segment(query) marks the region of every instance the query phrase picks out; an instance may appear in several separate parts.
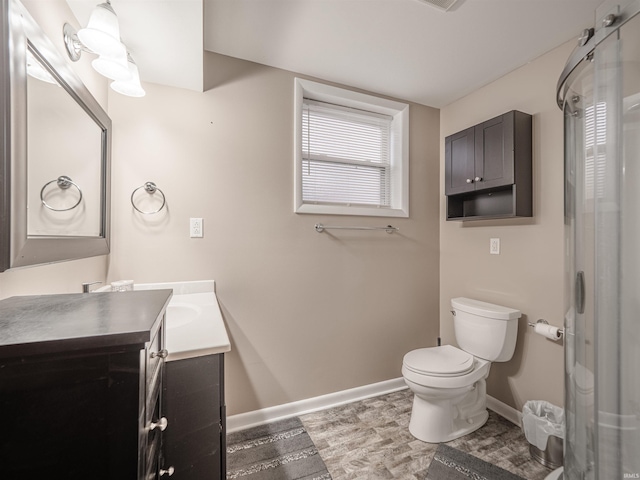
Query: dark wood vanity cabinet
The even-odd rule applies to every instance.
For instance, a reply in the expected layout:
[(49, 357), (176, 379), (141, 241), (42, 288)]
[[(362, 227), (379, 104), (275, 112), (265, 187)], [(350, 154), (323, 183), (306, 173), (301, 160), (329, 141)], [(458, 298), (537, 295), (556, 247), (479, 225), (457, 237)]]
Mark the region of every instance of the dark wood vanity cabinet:
[(189, 358), (167, 362), (164, 389), (165, 410), (172, 423), (165, 433), (165, 457), (166, 463), (175, 467), (174, 480), (221, 480), (226, 478), (226, 420), (224, 394), (224, 354), (220, 353)]
[(41, 479), (46, 478), (85, 479), (154, 479), (170, 470), (163, 458), (163, 438), (165, 425), (163, 397), (164, 361), (164, 317), (166, 307), (172, 294), (170, 290), (15, 297), (0, 302), (0, 408), (3, 418), (0, 434), (0, 461), (3, 479)]
[(447, 197), (447, 220), (466, 220), (525, 216), (532, 216), (532, 116), (518, 111), (511, 111), (445, 138), (445, 193)]

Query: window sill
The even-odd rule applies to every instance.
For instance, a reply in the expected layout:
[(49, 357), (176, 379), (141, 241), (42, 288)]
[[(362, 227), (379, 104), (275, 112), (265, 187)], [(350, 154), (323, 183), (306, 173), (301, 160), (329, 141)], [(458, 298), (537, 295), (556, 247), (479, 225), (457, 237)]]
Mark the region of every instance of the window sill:
[(409, 214), (408, 209), (380, 208), (372, 207), (348, 206), (329, 205), (313, 204), (303, 204), (295, 206), (294, 213), (305, 214), (319, 214), (362, 216), (408, 218)]

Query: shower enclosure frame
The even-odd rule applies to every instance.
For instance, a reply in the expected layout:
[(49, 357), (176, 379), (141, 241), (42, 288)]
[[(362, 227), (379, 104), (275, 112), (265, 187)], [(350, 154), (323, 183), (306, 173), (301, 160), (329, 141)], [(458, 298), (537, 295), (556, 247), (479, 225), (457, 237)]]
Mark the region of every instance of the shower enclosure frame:
[(635, 0), (622, 5), (607, 5), (596, 12), (596, 28), (584, 30), (558, 81), (557, 101), (565, 117), (565, 234), (566, 241), (565, 394), (566, 432), (565, 439), (564, 478), (572, 480), (610, 480), (640, 477), (640, 373), (640, 279), (640, 192), (640, 153), (640, 0)]

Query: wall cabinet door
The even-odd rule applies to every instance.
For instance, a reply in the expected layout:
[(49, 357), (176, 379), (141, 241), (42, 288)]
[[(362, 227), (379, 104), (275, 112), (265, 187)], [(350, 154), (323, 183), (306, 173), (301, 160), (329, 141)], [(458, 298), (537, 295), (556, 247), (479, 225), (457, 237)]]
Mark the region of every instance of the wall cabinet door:
[(445, 138), (445, 176), (446, 180), (445, 189), (445, 194), (450, 195), (472, 191), (475, 189), (474, 181), (475, 175), (475, 127), (472, 127)]
[(510, 112), (482, 123), (475, 127), (475, 167), (474, 188), (478, 190), (514, 184), (514, 112)]

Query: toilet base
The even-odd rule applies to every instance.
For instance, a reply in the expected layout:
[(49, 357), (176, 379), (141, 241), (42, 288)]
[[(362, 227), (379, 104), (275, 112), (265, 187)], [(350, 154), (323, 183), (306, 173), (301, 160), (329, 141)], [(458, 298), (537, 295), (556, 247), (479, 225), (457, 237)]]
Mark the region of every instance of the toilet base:
[(484, 379), (475, 385), (467, 392), (453, 399), (436, 399), (432, 397), (425, 399), (414, 392), (414, 399), (409, 426), (410, 433), (419, 440), (430, 443), (439, 443), (448, 442), (473, 432), (485, 424), (489, 416), (486, 406), (486, 395), (484, 391)]

